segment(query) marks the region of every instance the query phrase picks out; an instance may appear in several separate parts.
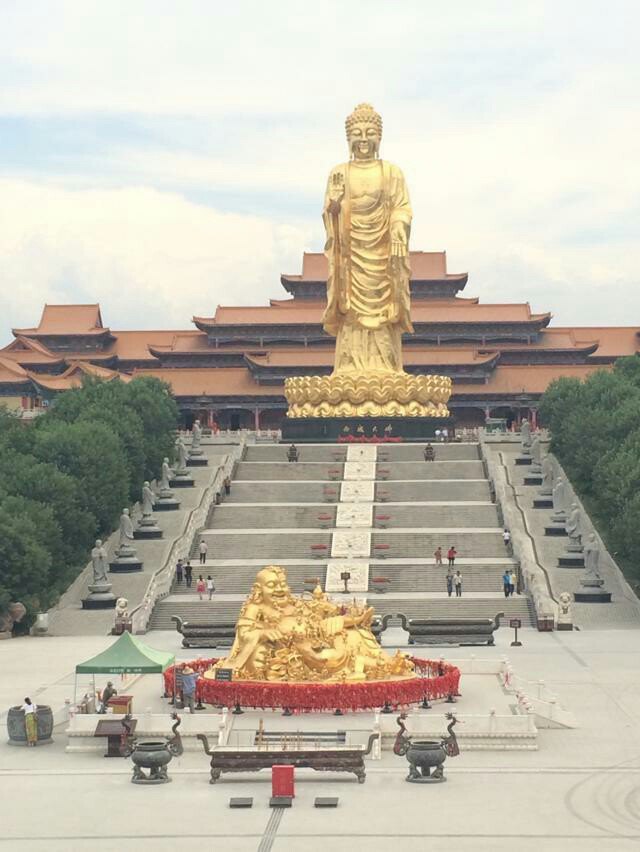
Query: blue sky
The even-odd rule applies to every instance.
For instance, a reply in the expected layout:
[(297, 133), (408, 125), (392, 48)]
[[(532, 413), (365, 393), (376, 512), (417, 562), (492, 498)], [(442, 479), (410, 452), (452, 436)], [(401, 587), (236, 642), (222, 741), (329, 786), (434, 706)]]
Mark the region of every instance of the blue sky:
[(352, 4), (191, 0), (3, 0), (0, 33), (0, 343), (10, 339), (10, 327), (36, 324), (43, 302), (99, 301), (111, 327), (188, 328), (193, 314), (212, 314), (217, 304), (263, 304), (280, 293), (279, 272), (298, 272), (303, 250), (321, 250), (323, 239), (319, 210), (328, 168), (345, 158), (344, 117), (358, 101), (371, 100), (384, 118), (383, 156), (399, 164), (407, 177), (414, 210), (413, 249), (447, 250), (450, 272), (469, 271), (468, 293), (486, 301), (530, 301), (536, 311), (552, 310), (557, 324), (638, 324), (640, 316), (640, 211), (638, 7), (635, 2), (455, 2), (353, 0)]

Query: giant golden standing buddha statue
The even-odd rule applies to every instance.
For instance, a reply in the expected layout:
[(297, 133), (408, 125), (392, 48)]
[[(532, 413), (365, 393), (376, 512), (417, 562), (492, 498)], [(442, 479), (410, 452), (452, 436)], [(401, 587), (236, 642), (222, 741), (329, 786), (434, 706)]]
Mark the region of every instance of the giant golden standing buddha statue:
[(405, 374), (402, 359), (402, 333), (414, 333), (410, 317), (410, 291), (409, 242), (412, 214), (407, 186), (401, 170), (393, 164), (377, 158), (383, 129), (381, 117), (370, 104), (357, 105), (345, 122), (351, 160), (333, 168), (329, 175), (324, 203), (323, 216), (327, 238), (324, 252), (328, 259), (327, 306), (322, 320), (325, 331), (336, 338), (334, 371), (330, 376), (295, 377), (285, 380), (285, 393), (289, 406), (287, 416), (291, 418), (328, 417), (449, 417), (447, 403), (452, 390), (449, 377)]

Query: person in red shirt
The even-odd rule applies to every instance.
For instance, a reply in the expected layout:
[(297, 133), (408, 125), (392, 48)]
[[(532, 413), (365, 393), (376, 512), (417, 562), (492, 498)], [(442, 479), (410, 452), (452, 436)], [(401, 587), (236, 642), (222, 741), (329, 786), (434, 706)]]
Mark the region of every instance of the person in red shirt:
[(448, 560), (448, 564), (449, 566), (453, 566), (455, 562), (455, 558), (457, 554), (457, 551), (456, 551), (454, 546), (451, 546), (448, 551), (447, 554)]

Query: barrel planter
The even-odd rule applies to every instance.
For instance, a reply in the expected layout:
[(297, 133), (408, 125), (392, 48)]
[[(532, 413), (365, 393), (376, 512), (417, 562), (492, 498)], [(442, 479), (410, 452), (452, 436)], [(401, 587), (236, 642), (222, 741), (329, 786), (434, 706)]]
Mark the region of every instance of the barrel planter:
[[(13, 706), (8, 712), (7, 719), (8, 743), (11, 745), (22, 745), (26, 746), (27, 742), (24, 718), (24, 712), (20, 706)], [(53, 742), (52, 738), (53, 726), (53, 714), (50, 706), (44, 705), (38, 705), (36, 710), (37, 720), (37, 744), (47, 744)]]

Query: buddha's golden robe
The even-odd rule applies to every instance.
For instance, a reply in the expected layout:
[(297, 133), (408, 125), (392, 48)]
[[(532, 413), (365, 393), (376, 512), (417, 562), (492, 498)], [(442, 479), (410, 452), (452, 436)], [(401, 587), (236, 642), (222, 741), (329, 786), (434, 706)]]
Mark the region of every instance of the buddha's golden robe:
[[(412, 215), (408, 191), (402, 172), (397, 166), (382, 160), (344, 162), (330, 172), (324, 204), (323, 215), (327, 236), (325, 251), (329, 264), (327, 291), (328, 304), (323, 317), (324, 330), (337, 338), (334, 373), (402, 372), (401, 336), (404, 331), (411, 333), (408, 246), (405, 257), (391, 257), (391, 226), (402, 221), (408, 239)], [(345, 188), (339, 214), (330, 212), (331, 192), (337, 181)]]

